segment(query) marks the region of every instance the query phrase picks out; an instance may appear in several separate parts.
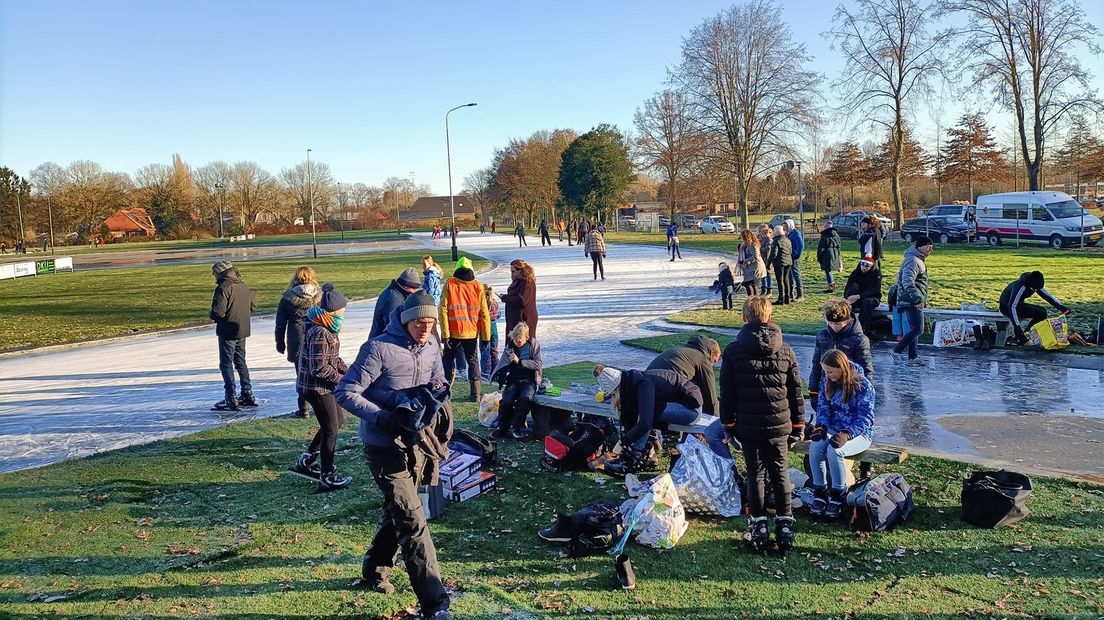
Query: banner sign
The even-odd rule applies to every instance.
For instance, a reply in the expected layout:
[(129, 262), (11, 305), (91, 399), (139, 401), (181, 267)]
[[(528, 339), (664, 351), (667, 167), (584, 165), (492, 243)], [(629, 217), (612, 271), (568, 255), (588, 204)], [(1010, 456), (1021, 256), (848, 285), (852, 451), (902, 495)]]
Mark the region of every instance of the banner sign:
[(33, 276), (36, 275), (36, 266), (35, 262), (24, 262), (20, 263), (15, 263), (14, 266), (15, 277)]
[(50, 273), (55, 270), (55, 261), (52, 259), (43, 259), (35, 261), (35, 271), (36, 275), (40, 275)]
[(15, 279), (15, 271), (14, 264), (0, 264), (0, 280), (7, 279)]
[(61, 271), (72, 271), (74, 270), (72, 257), (60, 257), (55, 259), (55, 270), (60, 272)]

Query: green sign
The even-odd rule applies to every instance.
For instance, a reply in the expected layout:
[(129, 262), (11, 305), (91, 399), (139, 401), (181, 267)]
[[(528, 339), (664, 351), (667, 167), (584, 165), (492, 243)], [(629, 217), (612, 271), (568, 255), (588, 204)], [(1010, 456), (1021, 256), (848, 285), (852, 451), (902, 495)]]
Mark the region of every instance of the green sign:
[(40, 275), (55, 272), (55, 260), (51, 258), (52, 259), (47, 259), (37, 260), (35, 263), (36, 271), (36, 275)]

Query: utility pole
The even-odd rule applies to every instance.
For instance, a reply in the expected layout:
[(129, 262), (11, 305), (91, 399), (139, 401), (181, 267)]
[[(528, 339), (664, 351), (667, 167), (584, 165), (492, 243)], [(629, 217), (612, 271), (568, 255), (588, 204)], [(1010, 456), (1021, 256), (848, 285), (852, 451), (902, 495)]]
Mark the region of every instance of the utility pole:
[(456, 237), (456, 226), (454, 202), (451, 175), (451, 158), (449, 134), (448, 116), (451, 112), (464, 107), (471, 107), (477, 105), (476, 103), (468, 103), (453, 108), (447, 111), (445, 116), (446, 132), (446, 150), (448, 171), (449, 197), (451, 223), (450, 233), (452, 237), (451, 257), (453, 262), (458, 261), (458, 253)]
[(214, 186), (219, 193), (218, 206), (219, 204), (218, 213), (218, 226), (219, 240), (223, 239), (224, 233), (223, 229), (224, 221), (224, 211), (223, 200), (224, 194), (223, 190), (225, 186), (221, 183), (216, 183)]
[(310, 158), (311, 149), (309, 147), (306, 152), (307, 160), (308, 188), (308, 200), (309, 204), (312, 233), (312, 244), (313, 258), (317, 259), (317, 247), (316, 228), (313, 196), (312, 173)]

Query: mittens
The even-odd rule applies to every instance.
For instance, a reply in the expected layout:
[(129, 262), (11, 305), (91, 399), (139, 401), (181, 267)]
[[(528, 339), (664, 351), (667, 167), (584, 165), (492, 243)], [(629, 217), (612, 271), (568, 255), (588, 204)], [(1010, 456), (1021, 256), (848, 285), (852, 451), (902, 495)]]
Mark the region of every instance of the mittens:
[(823, 425), (819, 425), (819, 424), (814, 427), (810, 436), (810, 441), (820, 441), (825, 439), (827, 428)]
[(844, 431), (840, 431), (830, 438), (829, 443), (835, 448), (840, 448), (847, 443), (850, 439), (850, 435)]

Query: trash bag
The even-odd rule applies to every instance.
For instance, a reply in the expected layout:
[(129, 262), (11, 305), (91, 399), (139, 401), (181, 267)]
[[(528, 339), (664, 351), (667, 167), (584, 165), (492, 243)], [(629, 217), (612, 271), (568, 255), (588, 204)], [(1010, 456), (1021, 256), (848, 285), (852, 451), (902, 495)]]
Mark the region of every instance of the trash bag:
[(679, 446), (680, 456), (670, 473), (675, 484), (678, 495), (686, 511), (691, 513), (729, 517), (739, 516), (742, 509), (742, 498), (735, 474), (734, 461), (719, 456), (695, 436), (689, 435)]
[(1012, 524), (1028, 516), (1030, 512), (1027, 506), (1027, 501), (1032, 492), (1032, 483), (1026, 475), (1000, 470), (995, 472), (975, 472), (963, 481), (961, 496), (961, 519), (976, 526), (986, 528), (994, 528)]
[(627, 490), (633, 498), (624, 503), (621, 511), (628, 523), (635, 523), (633, 528), (638, 543), (655, 548), (671, 550), (685, 533), (688, 527), (684, 508), (680, 500), (673, 480), (670, 474), (663, 474), (643, 483), (636, 476), (629, 474), (625, 481)]
[(499, 409), (501, 398), (501, 392), (492, 392), (494, 393), (484, 394), (481, 399), (477, 416), (480, 424), (485, 427), (492, 428), (496, 425), (499, 415)]
[(964, 345), (968, 343), (969, 338), (966, 321), (963, 319), (951, 319), (949, 320), (937, 321), (934, 326), (933, 337), (933, 344), (937, 347), (951, 347)]

